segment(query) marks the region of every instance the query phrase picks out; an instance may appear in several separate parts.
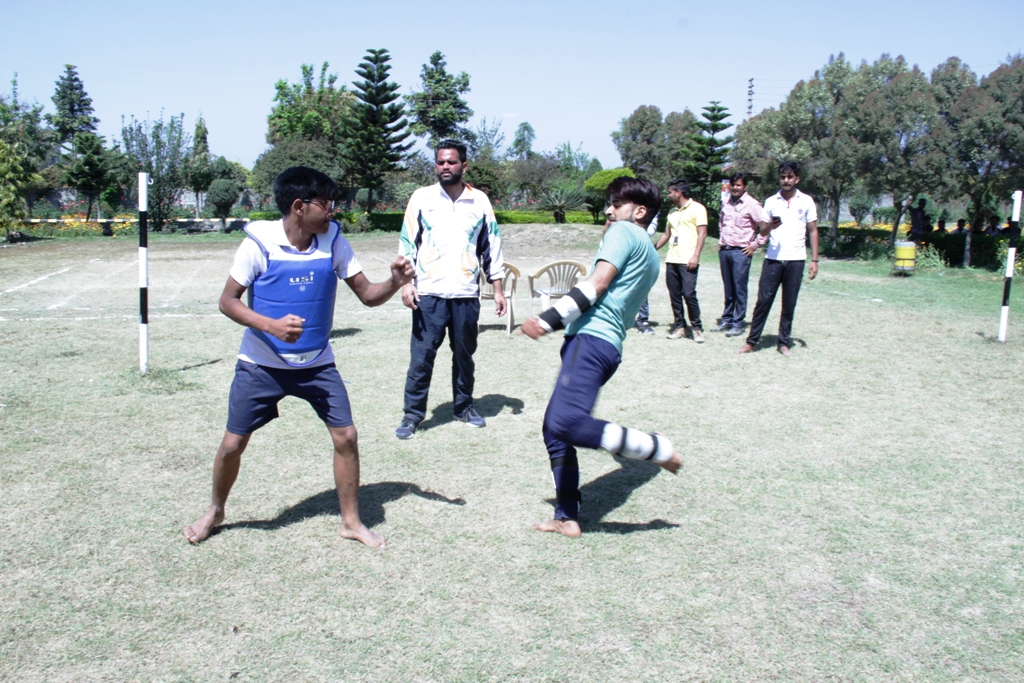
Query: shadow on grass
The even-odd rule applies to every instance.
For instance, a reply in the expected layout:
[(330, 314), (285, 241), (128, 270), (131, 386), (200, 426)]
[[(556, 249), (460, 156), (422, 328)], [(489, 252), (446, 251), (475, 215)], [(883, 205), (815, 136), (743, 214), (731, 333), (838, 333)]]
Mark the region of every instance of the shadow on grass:
[(362, 332), (361, 328), (336, 328), (331, 330), (330, 335), (330, 339), (333, 339), (354, 336)]
[[(671, 528), (676, 528), (680, 525), (658, 519), (640, 523), (602, 521), (606, 516), (626, 502), (633, 492), (656, 477), (663, 471), (658, 465), (645, 461), (636, 461), (614, 456), (621, 467), (583, 485), (580, 489), (582, 500), (580, 511), (580, 525), (583, 532), (622, 534)], [(546, 501), (553, 505), (557, 502), (553, 498)]]
[[(778, 344), (778, 335), (763, 335), (758, 344), (754, 347), (756, 352), (764, 349), (774, 349)], [(807, 348), (807, 343), (802, 339), (793, 337), (794, 344), (802, 348)]]
[[(424, 490), (417, 485), (406, 482), (380, 482), (361, 486), (359, 491), (360, 497), (359, 506), (360, 516), (364, 524), (370, 528), (380, 525), (385, 521), (385, 505), (398, 500), (407, 495), (412, 494), (428, 500), (439, 501), (454, 505), (465, 505), (464, 499), (460, 498), (451, 499), (432, 491)], [(338, 499), (336, 489), (332, 488), (310, 497), (282, 511), (271, 520), (250, 520), (221, 525), (213, 529), (212, 536), (228, 530), (241, 528), (273, 531), (314, 517), (326, 515), (340, 516)]]
[(179, 372), (184, 372), (188, 370), (211, 365), (221, 362), (223, 359), (220, 358), (197, 363), (180, 368)]
[[(483, 324), (479, 325), (479, 332), (488, 331), (499, 331), (504, 332), (507, 328), (506, 324), (502, 323), (497, 324)], [(514, 335), (515, 330), (513, 330)]]
[[(512, 410), (513, 415), (520, 415), (524, 408), (524, 402), (520, 399), (497, 394), (490, 394), (474, 399), (473, 405), (482, 418), (496, 417), (506, 406)], [(456, 421), (453, 415), (454, 402), (450, 401), (439, 405), (434, 408), (430, 417), (421, 422), (416, 430), (423, 431)]]

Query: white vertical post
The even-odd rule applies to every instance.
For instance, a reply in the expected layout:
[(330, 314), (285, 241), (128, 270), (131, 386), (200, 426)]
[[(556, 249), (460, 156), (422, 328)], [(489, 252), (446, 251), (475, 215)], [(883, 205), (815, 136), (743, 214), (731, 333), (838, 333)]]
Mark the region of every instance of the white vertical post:
[(139, 234), (139, 290), (140, 296), (139, 355), (139, 368), (141, 374), (145, 374), (148, 370), (149, 357), (148, 344), (148, 197), (149, 173), (138, 173)]
[(1016, 257), (1016, 242), (1019, 231), (1022, 196), (1022, 191), (1018, 190), (1013, 194), (1013, 209), (1011, 217), (1010, 230), (1004, 286), (1003, 304), (1001, 310), (998, 337), (998, 341), (1005, 342), (1008, 323), (1009, 305), (1009, 298)]

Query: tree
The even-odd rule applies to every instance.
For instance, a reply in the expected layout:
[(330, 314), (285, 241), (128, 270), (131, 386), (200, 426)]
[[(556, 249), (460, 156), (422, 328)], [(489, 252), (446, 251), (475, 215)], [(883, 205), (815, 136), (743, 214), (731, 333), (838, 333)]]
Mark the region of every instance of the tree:
[(860, 171), (870, 192), (890, 195), (895, 212), (890, 242), (894, 243), (903, 213), (917, 196), (926, 192), (938, 192), (943, 186), (947, 160), (943, 152), (947, 129), (939, 114), (937, 101), (929, 82), (917, 67), (909, 68), (902, 57), (892, 58), (886, 54), (873, 64), (861, 66), (849, 86), (855, 106), (849, 109), (851, 130), (862, 148)]
[(257, 193), (265, 197), (272, 196), (273, 181), (279, 173), (292, 166), (305, 166), (322, 171), (336, 181), (345, 175), (346, 161), (339, 166), (338, 160), (330, 149), (317, 141), (296, 137), (281, 139), (258, 157), (253, 168), (253, 187)]
[(191, 152), (189, 135), (183, 131), (183, 113), (164, 122), (163, 117), (156, 121), (139, 122), (133, 118), (127, 126), (122, 125), (122, 136), (126, 153), (137, 171), (149, 173), (151, 184), (148, 190), (148, 215), (155, 231), (159, 231), (171, 217), (172, 210), (185, 188), (185, 163)]
[(361, 186), (367, 188), (367, 211), (372, 211), (374, 191), (382, 186), (385, 175), (398, 169), (400, 163), (407, 155), (412, 143), (403, 144), (410, 134), (402, 103), (397, 103), (399, 84), (388, 81), (390, 55), (386, 49), (369, 49), (364, 60), (356, 69), (356, 74), (364, 80), (353, 82), (357, 100), (347, 124), (350, 133), (351, 141), (348, 151), (348, 159), (355, 177)]
[(507, 185), (504, 180), (500, 159), (505, 138), (501, 130), (501, 120), (490, 123), (485, 116), (477, 126), (469, 151), (471, 162), (464, 179), (473, 186), (483, 190), (494, 202), (503, 199), (507, 196)]
[(623, 167), (613, 169), (601, 170), (594, 173), (583, 183), (583, 188), (587, 195), (587, 204), (595, 222), (599, 220), (606, 204), (607, 194), (607, 189), (611, 182), (621, 176), (636, 177), (632, 170)]
[(517, 127), (512, 144), (508, 151), (509, 158), (526, 160), (532, 152), (532, 146), (536, 137), (534, 129), (528, 122), (524, 121)]
[(0, 224), (4, 228), (7, 239), (11, 239), (11, 230), (19, 225), (21, 220), (26, 216), (26, 208), (22, 195), (22, 187), (39, 181), (37, 174), (32, 172), (25, 156), (21, 154), (16, 145), (11, 145), (0, 139)]
[[(31, 218), (36, 198), (51, 192), (53, 187), (40, 172), (44, 169), (57, 163), (59, 158), (55, 131), (44, 125), (43, 106), (38, 104), (29, 105), (19, 100), (17, 75), (11, 80), (11, 92), (9, 96), (0, 94), (0, 139), (12, 146), (17, 146), (35, 180), (22, 185), (21, 192), (28, 208), (28, 216)], [(46, 174), (55, 176), (60, 174)]]
[(683, 166), (689, 159), (692, 135), (700, 133), (696, 118), (688, 109), (681, 112), (671, 112), (663, 118), (659, 107), (643, 104), (628, 117), (621, 120), (619, 130), (612, 133), (612, 138), (625, 167), (629, 168), (639, 176), (647, 178), (663, 187), (674, 177), (680, 174)]
[(56, 112), (46, 118), (56, 131), (59, 144), (66, 145), (73, 140), (77, 133), (94, 133), (99, 121), (93, 114), (92, 100), (87, 94), (74, 66), (66, 63), (65, 71), (57, 81), (55, 93), (52, 98)]
[[(74, 138), (73, 152), (64, 173), (65, 184), (88, 199), (86, 218), (90, 216), (93, 204), (108, 185), (108, 165), (109, 159), (103, 144), (103, 138), (92, 133), (77, 133)], [(100, 218), (99, 210), (96, 218)]]
[(226, 231), (226, 220), (235, 204), (238, 200), (241, 189), (233, 179), (225, 178), (217, 178), (211, 182), (207, 192), (207, 201), (214, 206), (214, 215), (222, 220), (222, 228)]
[(620, 129), (610, 134), (624, 165), (638, 176), (647, 178), (657, 182), (663, 180), (658, 171), (664, 168), (665, 135), (661, 110), (657, 106), (641, 105), (628, 117), (620, 121)]
[(682, 173), (688, 180), (694, 196), (708, 210), (709, 216), (717, 217), (721, 200), (720, 191), (724, 165), (727, 154), (727, 147), (733, 140), (732, 135), (718, 139), (717, 135), (733, 125), (725, 122), (730, 112), (717, 101), (712, 101), (709, 105), (704, 107), (702, 116), (705, 120), (696, 122), (699, 131), (691, 135), (687, 155), (691, 159), (679, 165)]
[(207, 191), (214, 177), (209, 158), (208, 130), (201, 114), (196, 121), (193, 137), (192, 151), (186, 163), (184, 172), (186, 185), (195, 195), (195, 217), (199, 219), (201, 207), (201, 194)]
[(838, 241), (838, 222), (841, 204), (859, 177), (859, 164), (865, 150), (854, 136), (850, 121), (854, 110), (860, 106), (860, 98), (851, 97), (848, 89), (854, 77), (854, 70), (841, 52), (838, 57), (832, 56), (824, 67), (816, 72), (810, 81), (798, 83), (780, 108), (777, 133), (790, 143), (792, 156), (803, 163), (804, 169), (801, 174), (801, 189), (816, 198), (822, 207), (822, 214), (828, 216), (831, 225), (829, 237), (832, 248), (836, 248)]
[[(954, 192), (970, 197), (972, 227), (982, 224), (987, 216), (985, 208), (995, 194), (1019, 188), (1008, 186), (1024, 157), (1024, 122), (1018, 110), (1024, 104), (1024, 58), (1018, 55), (977, 83), (971, 84), (977, 78), (967, 67), (954, 58), (936, 68), (931, 77), (937, 93), (936, 98), (941, 104), (940, 114), (949, 126), (948, 149), (950, 153)], [(964, 265), (971, 265), (970, 231), (965, 244)]]
[(420, 137), (426, 136), (431, 150), (443, 139), (456, 138), (468, 143), (473, 141), (474, 133), (462, 125), (473, 116), (473, 112), (461, 96), (470, 91), (470, 77), (465, 71), (457, 75), (447, 73), (444, 56), (439, 50), (430, 55), (429, 64), (422, 65), (421, 76), (422, 90), (404, 97), (412, 116), (411, 132)]

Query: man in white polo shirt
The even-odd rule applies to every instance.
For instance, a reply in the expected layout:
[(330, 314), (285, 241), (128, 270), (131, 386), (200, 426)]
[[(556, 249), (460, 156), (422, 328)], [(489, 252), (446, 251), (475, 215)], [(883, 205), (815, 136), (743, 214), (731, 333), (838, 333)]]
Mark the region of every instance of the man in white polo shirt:
[(502, 288), (504, 269), (499, 230), (489, 199), (483, 192), (463, 182), (462, 177), (467, 167), (466, 146), (454, 140), (445, 140), (438, 144), (435, 154), (435, 168), (439, 183), (415, 191), (407, 205), (398, 252), (414, 264), (416, 281), (402, 288), (402, 301), (413, 311), (410, 362), (404, 396), (404, 416), (395, 433), (398, 439), (410, 439), (425, 416), (429, 389), (436, 352), (448, 333), (452, 350), (453, 411), (455, 419), (476, 427), (484, 427), (486, 423), (473, 406), (475, 364), (472, 357), (476, 349), (479, 313), (479, 272), (483, 272), (494, 288), (495, 311), (498, 316), (505, 315), (506, 303)]
[(770, 233), (767, 254), (762, 267), (757, 300), (747, 341), (736, 353), (751, 353), (758, 343), (780, 285), (782, 290), (782, 307), (777, 346), (778, 353), (790, 357), (793, 343), (791, 335), (793, 318), (806, 260), (806, 237), (810, 236), (812, 260), (808, 269), (809, 279), (813, 280), (818, 273), (819, 250), (816, 208), (813, 199), (796, 188), (799, 182), (800, 164), (794, 161), (784, 161), (779, 166), (780, 192), (766, 199), (763, 212), (769, 220), (761, 225), (760, 234)]

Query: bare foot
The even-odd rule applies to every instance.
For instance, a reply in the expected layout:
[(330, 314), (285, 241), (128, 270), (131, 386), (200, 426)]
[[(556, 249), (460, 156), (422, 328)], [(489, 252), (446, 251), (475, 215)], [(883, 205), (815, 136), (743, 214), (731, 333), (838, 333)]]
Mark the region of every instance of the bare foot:
[(554, 519), (532, 525), (535, 530), (546, 532), (555, 532), (571, 538), (579, 537), (582, 534), (581, 529), (577, 521), (572, 519), (560, 520)]
[(754, 348), (750, 343), (745, 344), (736, 351), (737, 354), (745, 354), (754, 352)]
[(674, 475), (676, 474), (681, 466), (681, 461), (678, 455), (674, 451), (670, 459), (666, 461), (655, 463), (664, 469)]
[(211, 506), (208, 510), (202, 517), (184, 528), (184, 535), (189, 542), (193, 544), (198, 544), (207, 539), (210, 535), (213, 529), (223, 521), (224, 517), (224, 511)]
[(384, 538), (361, 524), (356, 528), (350, 528), (343, 522), (340, 528), (340, 533), (343, 538), (358, 541), (372, 548), (384, 548), (386, 545)]
[(792, 357), (792, 353), (789, 347), (784, 345), (777, 346), (777, 352), (784, 356), (788, 357)]

